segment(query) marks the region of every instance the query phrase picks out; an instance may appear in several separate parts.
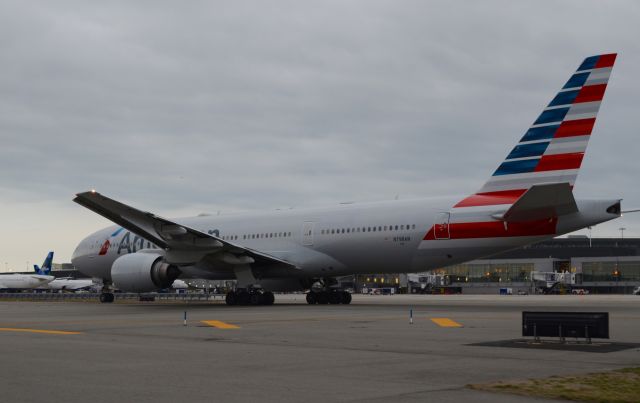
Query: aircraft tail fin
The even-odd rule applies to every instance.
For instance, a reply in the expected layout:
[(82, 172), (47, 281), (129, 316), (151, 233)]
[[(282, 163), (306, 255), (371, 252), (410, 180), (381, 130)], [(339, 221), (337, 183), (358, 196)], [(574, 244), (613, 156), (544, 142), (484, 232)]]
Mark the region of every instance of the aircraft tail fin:
[(34, 270), (37, 274), (44, 275), (50, 275), (51, 270), (52, 266), (52, 262), (54, 253), (53, 251), (50, 251), (44, 261), (41, 267), (37, 266), (39, 265), (34, 265)]
[(616, 57), (616, 53), (592, 56), (585, 59), (563, 87), (555, 96), (496, 170), (491, 177), (478, 192), (459, 202), (455, 207), (466, 207), (511, 204), (515, 202), (533, 186), (543, 184), (566, 183), (572, 189), (576, 179)]

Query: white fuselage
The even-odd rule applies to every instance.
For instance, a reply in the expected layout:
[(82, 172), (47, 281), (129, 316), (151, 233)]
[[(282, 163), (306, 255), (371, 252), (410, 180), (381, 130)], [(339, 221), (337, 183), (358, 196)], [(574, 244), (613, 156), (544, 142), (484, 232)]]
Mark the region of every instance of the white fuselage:
[(90, 279), (83, 279), (61, 278), (57, 278), (47, 284), (49, 289), (58, 291), (62, 290), (75, 291), (75, 290), (88, 289), (92, 288), (94, 286), (94, 282)]
[(55, 280), (53, 276), (33, 274), (2, 274), (0, 277), (0, 290), (18, 290), (33, 289), (45, 286), (53, 280)]
[[(401, 200), (372, 203), (344, 204), (322, 209), (296, 209), (272, 211), (267, 213), (202, 216), (174, 220), (179, 223), (223, 239), (227, 242), (267, 254), (294, 264), (300, 270), (293, 276), (303, 278), (313, 278), (362, 273), (385, 273), (416, 272), (455, 264), (533, 243), (615, 218), (620, 215), (605, 212), (607, 208), (619, 200), (578, 201), (579, 212), (543, 224), (548, 230), (532, 230), (526, 225), (498, 235), (494, 230), (502, 228), (502, 222), (495, 228), (496, 220), (493, 216), (503, 213), (509, 206), (489, 206), (457, 209), (452, 207), (459, 198), (444, 199)], [(110, 280), (112, 263), (125, 254), (157, 249), (154, 245), (126, 230), (113, 226), (99, 231), (82, 240), (74, 252), (72, 262), (77, 269), (89, 276)], [(181, 269), (183, 278), (235, 279), (234, 271), (219, 269), (206, 259)], [(445, 215), (452, 226), (434, 239), (428, 237), (435, 226)], [(264, 278), (292, 277), (291, 272), (265, 272)], [(480, 222), (492, 224), (493, 230), (488, 232), (471, 224)]]

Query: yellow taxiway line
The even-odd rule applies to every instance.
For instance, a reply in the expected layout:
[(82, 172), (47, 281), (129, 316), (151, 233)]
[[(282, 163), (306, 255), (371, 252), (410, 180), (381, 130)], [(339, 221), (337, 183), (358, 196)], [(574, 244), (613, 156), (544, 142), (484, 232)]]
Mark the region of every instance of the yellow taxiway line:
[(215, 327), (221, 329), (237, 329), (241, 327), (232, 324), (216, 320), (206, 320), (201, 322), (209, 326)]
[(46, 334), (67, 335), (71, 335), (82, 334), (82, 332), (69, 331), (51, 330), (34, 329), (22, 328), (0, 328), (0, 331), (15, 332), (20, 332), (35, 333)]
[(448, 318), (431, 318), (431, 322), (432, 321), (441, 327), (461, 327), (463, 326), (459, 323), (454, 321)]

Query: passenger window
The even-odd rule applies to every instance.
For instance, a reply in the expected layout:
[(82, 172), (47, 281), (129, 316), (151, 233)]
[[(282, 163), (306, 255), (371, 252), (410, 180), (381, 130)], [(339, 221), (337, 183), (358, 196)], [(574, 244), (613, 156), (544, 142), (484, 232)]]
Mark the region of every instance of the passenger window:
[(404, 230), (404, 225), (401, 225), (400, 228), (402, 230)]
[(414, 223), (412, 226), (412, 229), (415, 229), (416, 227), (416, 226)]

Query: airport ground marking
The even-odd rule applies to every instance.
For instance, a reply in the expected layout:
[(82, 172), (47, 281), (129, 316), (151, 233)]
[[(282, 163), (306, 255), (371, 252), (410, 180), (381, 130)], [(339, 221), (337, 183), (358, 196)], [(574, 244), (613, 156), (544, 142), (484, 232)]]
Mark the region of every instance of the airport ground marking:
[(20, 328), (0, 328), (0, 331), (13, 332), (18, 332), (35, 333), (44, 334), (67, 335), (73, 335), (82, 334), (82, 332), (69, 331), (51, 330), (36, 329)]
[(201, 322), (209, 326), (215, 327), (219, 329), (237, 329), (241, 328), (239, 326), (224, 322), (216, 320), (203, 320)]
[(448, 318), (431, 318), (431, 321), (435, 323), (441, 327), (462, 327), (462, 324), (459, 323), (452, 320)]

